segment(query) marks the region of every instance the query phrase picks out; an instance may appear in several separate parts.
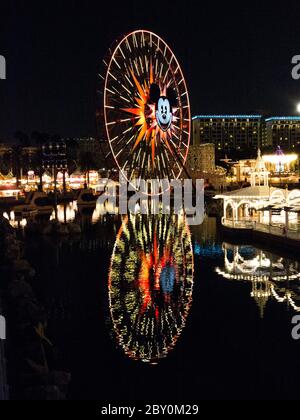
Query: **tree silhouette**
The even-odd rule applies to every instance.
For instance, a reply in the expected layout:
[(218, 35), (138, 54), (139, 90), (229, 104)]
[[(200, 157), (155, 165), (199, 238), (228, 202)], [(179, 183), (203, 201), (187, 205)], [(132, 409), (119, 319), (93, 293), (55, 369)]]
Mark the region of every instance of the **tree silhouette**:
[(82, 171), (85, 172), (86, 182), (86, 183), (89, 187), (90, 180), (89, 177), (89, 173), (91, 170), (95, 170), (98, 168), (97, 167), (93, 152), (86, 151), (79, 154), (79, 165)]
[(29, 136), (25, 133), (21, 131), (17, 131), (14, 136), (14, 138), (17, 140), (17, 144), (23, 147), (28, 147), (32, 144), (30, 144), (30, 140)]

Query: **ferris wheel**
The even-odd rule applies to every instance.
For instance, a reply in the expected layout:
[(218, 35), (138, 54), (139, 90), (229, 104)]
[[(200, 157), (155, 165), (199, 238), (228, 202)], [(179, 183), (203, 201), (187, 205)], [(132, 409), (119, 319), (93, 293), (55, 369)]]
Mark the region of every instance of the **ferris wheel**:
[(102, 105), (103, 109), (99, 123), (105, 125), (105, 132), (113, 159), (117, 167), (127, 181), (131, 184), (134, 179), (166, 179), (170, 180), (179, 178), (186, 162), (190, 141), (191, 121), (189, 97), (185, 80), (180, 66), (174, 54), (170, 48), (160, 37), (153, 33), (145, 30), (139, 30), (126, 35), (112, 47), (104, 61), (105, 71), (101, 76), (103, 88), (102, 97)]

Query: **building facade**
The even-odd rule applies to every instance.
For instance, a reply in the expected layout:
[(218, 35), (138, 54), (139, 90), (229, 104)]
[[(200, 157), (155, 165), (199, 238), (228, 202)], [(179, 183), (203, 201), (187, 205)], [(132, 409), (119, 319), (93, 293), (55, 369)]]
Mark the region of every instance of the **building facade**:
[(265, 122), (266, 144), (268, 146), (279, 146), (288, 150), (292, 150), (300, 147), (300, 116), (282, 116), (280, 117), (274, 117), (266, 118)]
[(193, 135), (192, 144), (197, 145), (205, 143), (214, 143), (217, 153), (224, 154), (228, 154), (234, 151), (245, 151), (251, 149), (256, 149), (259, 147), (264, 146), (264, 118), (260, 115), (201, 115), (193, 117)]
[(216, 166), (215, 145), (211, 143), (204, 144), (192, 145), (191, 144), (188, 156), (186, 166), (190, 176), (195, 180), (198, 179), (204, 179), (206, 186), (210, 186), (217, 190), (224, 188), (226, 184), (226, 171), (222, 168)]
[(300, 189), (289, 190), (285, 188), (271, 187), (269, 183), (269, 178), (270, 174), (266, 167), (264, 160), (259, 149), (255, 167), (251, 173), (251, 186), (217, 195), (214, 198), (223, 200), (223, 214), (222, 223), (224, 227), (231, 229), (258, 230), (270, 234), (284, 236), (291, 234), (290, 239), (298, 239), (297, 236), (300, 231)]

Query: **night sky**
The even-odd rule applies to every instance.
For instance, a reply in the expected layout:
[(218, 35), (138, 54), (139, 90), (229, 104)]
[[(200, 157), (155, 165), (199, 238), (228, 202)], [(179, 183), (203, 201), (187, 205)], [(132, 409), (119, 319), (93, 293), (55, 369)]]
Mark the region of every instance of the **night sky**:
[(295, 114), (295, 105), (300, 99), (300, 81), (294, 81), (291, 76), (291, 57), (300, 53), (300, 3), (280, 2), (242, 2), (240, 7), (232, 6), (226, 1), (221, 7), (218, 2), (188, 1), (146, 1), (128, 0), (120, 2), (112, 0), (95, 2), (88, 0), (79, 2), (66, 0), (56, 1), (28, 1), (1, 0), (0, 11), (0, 54), (5, 56), (7, 61), (7, 81), (0, 80), (0, 142), (9, 141), (18, 129), (30, 133), (35, 130), (66, 136), (95, 136), (95, 89), (97, 69), (108, 48), (117, 37), (134, 29), (149, 29), (159, 34), (171, 46), (181, 63), (189, 88), (193, 115), (201, 113), (242, 113), (257, 112), (276, 115)]

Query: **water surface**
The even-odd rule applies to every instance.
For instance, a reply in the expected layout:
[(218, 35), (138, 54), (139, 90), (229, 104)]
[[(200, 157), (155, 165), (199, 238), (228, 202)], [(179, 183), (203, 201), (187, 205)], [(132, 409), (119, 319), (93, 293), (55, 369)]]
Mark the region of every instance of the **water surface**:
[(73, 372), (69, 397), (73, 399), (171, 401), (187, 401), (222, 398), (298, 398), (298, 380), (300, 343), (291, 338), (291, 320), (300, 305), (299, 263), (293, 258), (287, 258), (248, 243), (232, 243), (218, 234), (217, 221), (211, 217), (201, 226), (189, 228), (183, 218), (161, 216), (157, 218), (130, 217), (122, 221), (108, 216), (92, 224), (86, 215), (86, 230), (81, 236), (57, 239), (51, 238), (33, 238), (28, 241), (26, 254), (37, 271), (35, 287), (41, 300), (46, 306), (49, 317), (48, 334), (61, 352), (61, 366)]

